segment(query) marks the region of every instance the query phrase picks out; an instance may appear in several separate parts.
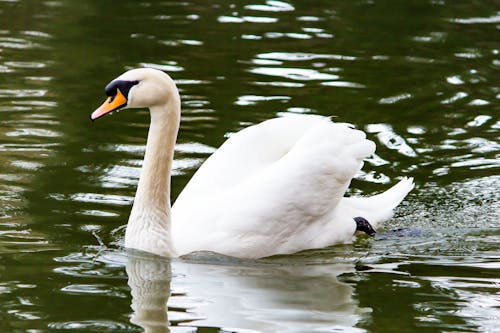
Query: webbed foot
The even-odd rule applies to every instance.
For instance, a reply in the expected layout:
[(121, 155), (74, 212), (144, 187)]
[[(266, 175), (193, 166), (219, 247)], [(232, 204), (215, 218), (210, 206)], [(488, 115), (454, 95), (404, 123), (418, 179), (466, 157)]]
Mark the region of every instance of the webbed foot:
[(354, 220), (356, 223), (356, 229), (357, 231), (361, 231), (371, 236), (373, 236), (377, 233), (376, 232), (369, 222), (364, 218), (362, 217), (355, 217)]

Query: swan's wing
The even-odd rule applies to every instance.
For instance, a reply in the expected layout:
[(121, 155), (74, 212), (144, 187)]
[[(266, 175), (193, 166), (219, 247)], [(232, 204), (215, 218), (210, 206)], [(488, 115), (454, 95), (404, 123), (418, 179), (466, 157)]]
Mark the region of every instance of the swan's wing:
[(192, 203), (193, 198), (200, 197), (217, 192), (221, 192), (248, 179), (284, 156), (310, 128), (326, 121), (324, 117), (302, 115), (272, 119), (244, 129), (231, 135), (229, 139), (212, 155), (202, 165), (179, 195), (174, 206), (178, 207), (186, 203)]
[[(330, 213), (343, 196), (352, 178), (361, 168), (363, 159), (375, 150), (373, 142), (365, 139), (365, 134), (344, 124), (335, 124), (322, 118), (294, 117), (293, 121), (277, 119), (245, 133), (234, 141), (224, 145), (199, 171), (180, 196), (173, 209), (174, 229), (187, 231), (195, 229), (204, 235), (204, 246), (212, 246), (211, 250), (231, 253), (230, 247), (235, 245), (245, 248), (244, 252), (255, 246), (266, 255), (266, 244), (276, 252), (283, 252), (289, 241), (293, 239), (294, 247), (301, 247), (296, 243), (304, 243), (304, 248), (311, 248), (310, 237), (316, 237), (323, 226), (329, 223)], [(309, 228), (318, 228), (317, 232), (307, 232)], [(242, 170), (233, 170), (239, 166)]]
[[(221, 220), (226, 224), (221, 228), (236, 228), (245, 234), (257, 231), (263, 235), (276, 234), (276, 227), (273, 223), (279, 224), (281, 239), (298, 234), (302, 228), (307, 228), (312, 224), (330, 223), (330, 214), (344, 195), (352, 179), (361, 168), (363, 158), (375, 151), (374, 143), (365, 139), (364, 133), (350, 128), (343, 124), (323, 123), (312, 127), (298, 140), (291, 150), (280, 159), (245, 180), (227, 192), (226, 202), (230, 203), (226, 207), (227, 216), (233, 217)], [(247, 220), (244, 224), (230, 222), (236, 217)]]

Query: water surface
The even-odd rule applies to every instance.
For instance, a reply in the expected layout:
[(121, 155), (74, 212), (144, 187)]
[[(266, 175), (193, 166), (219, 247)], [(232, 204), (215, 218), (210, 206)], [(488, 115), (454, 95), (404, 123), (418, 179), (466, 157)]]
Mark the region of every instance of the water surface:
[[(496, 332), (500, 317), (499, 120), (500, 14), (497, 1), (292, 1), (150, 1), (0, 1), (0, 332), (77, 332)], [(298, 113), (332, 116), (364, 130), (379, 147), (352, 184), (351, 195), (380, 193), (403, 176), (416, 177), (416, 188), (375, 238), (362, 237), (352, 244), (252, 262), (205, 254), (169, 261), (125, 252), (120, 246), (139, 174), (149, 120), (146, 110), (129, 110), (91, 124), (89, 114), (104, 100), (103, 86), (123, 71), (140, 65), (165, 70), (176, 80), (183, 100), (183, 113), (174, 166), (173, 200), (202, 162), (232, 133), (263, 120)]]

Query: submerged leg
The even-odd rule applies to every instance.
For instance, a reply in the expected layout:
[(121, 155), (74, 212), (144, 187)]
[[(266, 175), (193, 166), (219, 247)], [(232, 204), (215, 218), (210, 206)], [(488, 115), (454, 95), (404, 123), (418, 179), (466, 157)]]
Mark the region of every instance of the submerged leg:
[(356, 223), (356, 230), (359, 231), (365, 232), (367, 234), (371, 236), (373, 236), (377, 233), (376, 232), (371, 225), (365, 218), (361, 217), (355, 217), (354, 220)]

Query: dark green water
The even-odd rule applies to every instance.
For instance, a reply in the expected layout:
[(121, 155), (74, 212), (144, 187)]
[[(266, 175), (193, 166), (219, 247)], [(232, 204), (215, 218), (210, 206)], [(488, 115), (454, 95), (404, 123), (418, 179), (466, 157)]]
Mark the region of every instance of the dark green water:
[[(0, 0), (0, 333), (89, 332), (265, 332), (500, 332), (500, 218), (499, 135), (500, 3), (496, 1), (231, 1), (34, 1)], [(176, 79), (183, 98), (183, 114), (174, 167), (174, 198), (202, 162), (233, 132), (263, 120), (292, 113), (331, 115), (364, 129), (379, 148), (353, 183), (352, 194), (374, 194), (387, 188), (401, 176), (414, 176), (418, 185), (385, 226), (386, 231), (405, 227), (401, 233), (380, 233), (375, 239), (363, 238), (352, 244), (257, 262), (238, 262), (218, 257), (204, 256), (169, 262), (125, 253), (120, 246), (139, 174), (149, 120), (147, 111), (129, 110), (91, 124), (89, 114), (104, 100), (103, 86), (127, 68), (149, 66), (165, 70)]]

